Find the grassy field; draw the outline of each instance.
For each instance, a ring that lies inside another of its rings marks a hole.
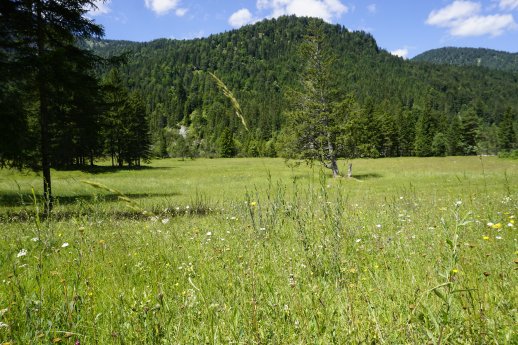
[[[518,221],[518,162],[490,157],[449,157],[445,158],[408,158],[353,161],[355,179],[333,179],[316,167],[289,167],[280,159],[158,160],[145,169],[116,171],[101,167],[93,173],[71,171],[53,172],[53,190],[57,199],[54,218],[44,221],[39,219],[40,202],[31,196],[41,194],[41,177],[2,169],[0,175],[0,344],[360,344],[517,344],[518,300]]]

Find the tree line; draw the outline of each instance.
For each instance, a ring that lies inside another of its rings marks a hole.
[[[322,26],[323,39],[336,59],[332,66],[336,92],[356,105],[348,126],[355,129],[349,139],[351,154],[358,157],[375,157],[491,154],[516,148],[518,74],[475,67],[442,65],[409,61],[398,58],[379,48],[371,35],[364,32],[351,32],[339,25],[330,25],[317,19],[290,17],[263,21],[239,29],[199,39],[183,41],[162,39],[144,43],[120,41],[90,41],[85,44],[97,54],[104,57],[127,53],[130,59],[120,71],[124,84],[142,95],[149,114],[153,154],[160,157],[269,156],[281,156],[284,151],[283,129],[287,124],[291,108],[290,93],[299,87],[298,76],[302,73],[306,62],[299,53],[312,22]],[[238,118],[234,116],[231,102],[225,97],[209,74],[214,72],[232,91],[239,102],[251,131],[245,131]],[[229,141],[229,129],[233,137]]]
[[[140,165],[141,159],[149,158],[149,144],[148,121],[143,100],[137,93],[130,92],[113,69],[101,78],[98,72],[99,68],[109,69],[113,61],[102,59],[80,46],[79,42],[85,39],[97,39],[103,36],[103,29],[85,16],[88,9],[95,5],[95,1],[81,0],[76,1],[40,0],[10,0],[0,2],[0,134],[0,162],[1,166],[28,167],[42,172],[46,210],[50,212],[52,204],[51,168],[76,168],[94,164],[96,158],[111,155],[114,164]]]

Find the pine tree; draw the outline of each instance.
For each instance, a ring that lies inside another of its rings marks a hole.
[[[511,108],[508,108],[505,112],[503,117],[498,127],[498,142],[500,151],[509,151],[514,149],[518,147],[518,142],[517,144],[518,139],[515,132],[514,127],[514,123],[513,114]]]
[[[464,153],[462,141],[461,125],[461,121],[458,115],[452,117],[450,125],[448,130],[447,137],[447,155],[452,156],[462,155]]]

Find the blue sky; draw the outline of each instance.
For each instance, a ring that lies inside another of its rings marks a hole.
[[[288,14],[319,17],[331,23],[338,23],[353,31],[360,30],[370,32],[375,38],[379,46],[397,55],[409,58],[427,50],[447,46],[472,47],[481,47],[514,52],[518,52],[518,0],[325,0],[110,0],[98,3],[97,10],[90,11],[89,16],[105,27],[105,38],[138,41],[148,41],[159,38],[190,39],[231,30],[263,19]]]

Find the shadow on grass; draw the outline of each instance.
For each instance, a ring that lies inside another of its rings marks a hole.
[[[83,195],[59,196],[54,197],[56,204],[64,205],[68,205],[80,202],[112,202],[119,201],[118,195],[112,194],[85,194]],[[6,207],[25,206],[31,205],[34,203],[32,195],[28,193],[24,194],[14,193],[0,193],[0,206]],[[135,193],[123,194],[130,199],[134,200],[139,199],[157,197],[171,197],[179,195],[179,193]],[[39,202],[42,196],[37,195],[38,201]]]
[[[366,180],[375,179],[383,177],[383,175],[376,173],[369,173],[365,174],[353,174],[353,176],[352,177],[358,180]]]
[[[116,167],[110,166],[85,166],[83,167],[60,168],[56,170],[63,171],[80,171],[85,173],[96,174],[115,173],[123,171],[151,171],[168,170],[176,168],[174,167],[160,167],[144,166],[136,167],[138,166],[128,167],[129,166],[122,167],[114,166]]]

